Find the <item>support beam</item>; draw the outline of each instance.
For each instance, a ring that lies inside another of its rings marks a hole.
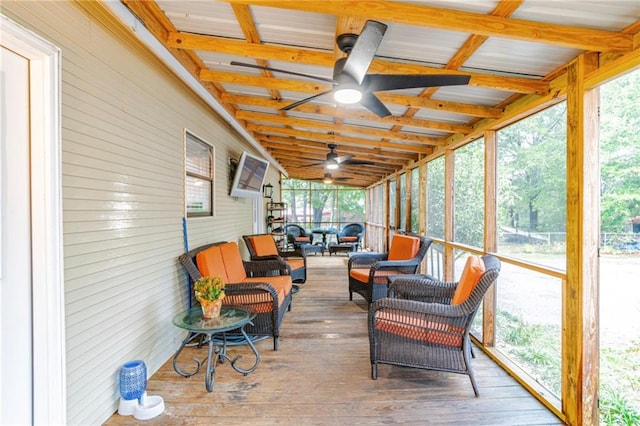
[[[567,277],[563,294],[562,409],[568,424],[583,425],[598,424],[599,335],[598,331],[599,267],[598,251],[600,222],[599,217],[599,89],[585,90],[585,75],[598,68],[597,57],[594,53],[578,56],[568,67],[567,110]]]
[[[486,131],[484,135],[485,154],[484,159],[484,247],[486,253],[495,253],[497,250],[497,136],[495,131]],[[495,346],[496,321],[495,314],[497,310],[497,285],[495,284],[486,292],[483,302],[483,329],[482,340],[484,345],[490,347]]]

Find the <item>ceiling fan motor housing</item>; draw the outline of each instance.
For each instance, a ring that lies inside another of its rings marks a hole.
[[[358,35],[351,33],[348,33],[340,35],[335,39],[339,49],[343,52],[348,55],[351,51],[356,42]]]

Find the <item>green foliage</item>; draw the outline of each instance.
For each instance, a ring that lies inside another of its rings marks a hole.
[[[304,227],[334,226],[351,222],[365,222],[365,191],[346,187],[289,179],[283,181],[282,190],[282,200],[288,204],[288,222],[299,224]]]
[[[630,218],[640,215],[640,109],[638,101],[640,97],[640,72],[634,72],[610,82],[601,87],[601,129],[600,138],[601,148],[600,152],[601,166],[601,228],[603,232],[627,232]]]
[[[610,425],[627,425],[631,426],[640,424],[640,412],[623,394],[616,390],[609,388],[605,388],[601,394],[599,407],[600,411],[600,420],[601,424]]]
[[[444,238],[444,203],[445,199],[444,195],[444,158],[440,157],[428,163],[427,168],[427,235]]]
[[[480,139],[455,151],[454,203],[454,238],[456,242],[475,246],[481,248],[484,242],[484,140]]]
[[[514,360],[517,364],[527,371],[538,381],[557,395],[560,394],[561,375],[560,330],[558,326],[531,324],[505,310],[498,310],[496,320],[497,342],[498,347]]]
[[[498,132],[498,221],[500,226],[512,228],[517,230],[559,232],[565,230],[566,206],[566,104],[562,103],[512,125]]]

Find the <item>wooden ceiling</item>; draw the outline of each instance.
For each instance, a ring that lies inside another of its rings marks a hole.
[[[481,130],[514,117],[514,108],[552,98],[563,89],[567,64],[581,54],[592,51],[599,55],[601,64],[638,50],[640,25],[640,1],[567,1],[513,0],[473,2],[458,0],[396,2],[388,1],[212,1],[143,1],[121,0],[176,58],[180,61],[292,178],[318,179],[326,172],[322,164],[329,150],[327,144],[336,144],[338,155],[353,155],[352,159],[371,161],[373,165],[342,165],[332,175],[349,179],[344,183],[364,188],[436,151],[482,135]],[[462,74],[471,76],[468,86],[389,91],[376,94],[393,114],[383,119],[359,106],[336,106],[327,95],[288,111],[280,110],[286,105],[329,89],[330,85],[285,73],[234,66],[229,62],[237,61],[332,79],[334,60],[345,55],[336,46],[335,37],[348,33],[359,34],[368,19],[384,22],[389,27],[368,72],[379,74]]]

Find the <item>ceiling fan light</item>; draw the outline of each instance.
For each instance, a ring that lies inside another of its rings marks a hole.
[[[344,104],[353,104],[359,102],[362,98],[362,93],[358,89],[346,87],[347,88],[341,88],[334,91],[334,99],[338,102]]]
[[[335,170],[339,168],[339,167],[338,163],[334,162],[328,162],[325,167],[329,170]]]
[[[323,180],[323,183],[326,184],[331,184],[333,182],[331,178],[327,177],[326,176]]]

